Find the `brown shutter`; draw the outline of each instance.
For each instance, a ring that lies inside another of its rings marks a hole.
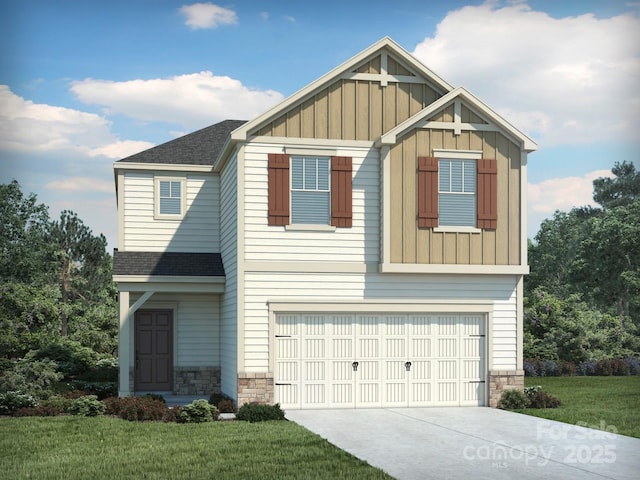
[[[352,157],[331,157],[331,225],[338,227],[352,227]]]
[[[438,227],[438,159],[434,157],[419,157],[418,160],[418,228]]]
[[[289,196],[290,198],[289,189],[289,155],[283,154],[268,154],[268,225],[283,226],[289,224]]]
[[[478,160],[477,181],[477,227],[483,229],[497,229],[497,161],[493,159],[482,159]]]

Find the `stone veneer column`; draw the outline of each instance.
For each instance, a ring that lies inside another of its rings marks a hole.
[[[238,375],[238,408],[246,403],[274,404],[274,380],[273,373],[269,372],[264,373],[248,372],[240,372]]]
[[[496,408],[504,390],[513,389],[518,389],[522,390],[524,387],[524,370],[492,370],[488,372],[489,380],[489,407]]]
[[[220,392],[220,385],[221,371],[220,367],[203,366],[201,367],[174,367],[174,378],[173,393],[177,395],[209,395]]]

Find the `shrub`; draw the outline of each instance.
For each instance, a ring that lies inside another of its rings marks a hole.
[[[595,369],[595,375],[610,376],[612,375],[617,376],[629,375],[629,366],[624,360],[620,359],[602,359],[597,362]]]
[[[225,400],[221,400],[218,404],[217,407],[220,413],[234,413],[235,411],[235,406],[233,400],[227,399],[223,399]]]
[[[0,415],[11,415],[21,408],[33,407],[37,406],[37,401],[33,396],[16,391],[9,391],[5,393],[0,393]]]
[[[240,407],[236,416],[237,419],[250,422],[257,422],[273,420],[285,420],[285,413],[281,408],[279,404],[272,405],[268,405],[253,403],[246,403]]]
[[[629,374],[632,375],[640,375],[640,359],[632,357],[628,357],[624,359],[629,368]]]
[[[143,395],[143,397],[150,398],[154,400],[158,401],[164,404],[166,404],[166,400],[165,399],[161,394],[151,393],[146,393],[148,394]]]
[[[55,362],[49,360],[35,361],[30,361],[23,359],[15,364],[13,369],[5,372],[0,379],[0,392],[17,391],[31,395],[37,398],[45,398],[51,395],[51,390],[52,385],[60,380],[63,376],[56,372],[57,366]]]
[[[73,405],[75,398],[71,398],[64,396],[56,395],[45,400],[41,400],[39,403],[40,406],[54,409],[58,410],[60,414],[66,413],[70,413],[72,405]]]
[[[511,410],[523,409],[527,407],[529,403],[529,400],[527,396],[522,390],[516,389],[508,389],[504,390],[502,394],[498,404],[498,408],[502,409]]]
[[[79,374],[78,378],[86,381],[95,382],[117,382],[118,378],[118,360],[114,357],[106,357],[98,360],[85,371]]]
[[[579,375],[588,376],[596,375],[596,370],[597,362],[593,360],[588,360],[590,361],[579,362],[577,366],[576,371]]]
[[[525,376],[533,377],[537,377],[538,375],[538,367],[537,363],[539,363],[537,360],[533,359],[524,359],[523,364],[523,368],[525,372]]]
[[[65,378],[73,378],[89,371],[96,363],[98,359],[98,354],[90,348],[83,346],[78,342],[67,339],[60,339],[43,347],[38,350],[30,352],[27,356],[28,359],[36,360],[49,359],[55,361],[58,365],[59,371],[63,374]]]
[[[217,408],[204,399],[200,399],[192,402],[192,403],[181,408],[179,414],[181,423],[195,423],[212,422],[218,418],[218,412]]]
[[[536,386],[524,387],[523,393],[529,398],[530,398],[535,394],[541,391],[542,387],[539,385]]]
[[[48,416],[55,416],[59,415],[64,412],[53,406],[49,405],[39,405],[34,407],[25,407],[18,410],[13,414],[14,417],[18,417],[37,416],[41,417]]]
[[[561,404],[560,400],[554,397],[543,391],[537,391],[528,397],[530,408],[558,408]]]
[[[558,364],[559,375],[564,376],[572,376],[576,374],[576,365],[572,362],[564,360],[561,360]]]
[[[76,399],[73,403],[70,409],[70,413],[74,415],[91,417],[101,415],[105,413],[106,406],[102,401],[98,400],[97,396],[93,395],[89,395]]]
[[[171,422],[180,423],[181,419],[180,415],[181,407],[179,406],[173,406],[175,407],[168,408],[167,407],[166,412],[163,418],[163,421],[167,422]]]
[[[101,400],[118,395],[117,387],[117,383],[113,382],[90,382],[75,380],[68,383],[75,389],[80,390],[88,394],[97,396]]]
[[[104,402],[106,406],[105,415],[113,415],[128,421],[158,421],[164,419],[168,410],[164,399],[161,401],[150,396],[131,396],[127,397],[115,397],[107,398]]]

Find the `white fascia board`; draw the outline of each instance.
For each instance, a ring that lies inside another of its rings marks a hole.
[[[113,275],[113,281],[117,283],[118,291],[135,292],[145,291],[146,292],[170,292],[193,293],[223,293],[225,290],[225,277],[214,277],[196,276],[192,277],[170,276],[118,275]]]
[[[438,274],[453,274],[458,275],[462,274],[471,275],[524,275],[529,273],[529,265],[475,265],[441,264],[413,264],[381,263],[379,271],[381,273]]]
[[[429,69],[412,55],[389,37],[385,37],[380,40],[311,83],[296,92],[268,111],[243,125],[231,133],[231,139],[237,141],[247,141],[249,131],[259,126],[317,90],[321,89],[326,85],[380,50],[386,47],[417,71],[423,75],[431,82],[445,91],[451,91],[453,87]]]
[[[376,146],[389,145],[395,145],[398,138],[411,129],[426,126],[428,118],[449,105],[457,99],[461,99],[466,103],[479,112],[520,144],[525,151],[530,152],[537,149],[536,143],[463,87],[458,87],[432,103],[425,108],[386,133],[382,135],[376,143]],[[451,122],[450,127],[452,129],[456,128],[454,122]]]
[[[156,171],[186,172],[203,173],[213,173],[213,166],[209,165],[177,164],[147,163],[125,162],[126,163],[116,162],[114,165],[114,170]]]

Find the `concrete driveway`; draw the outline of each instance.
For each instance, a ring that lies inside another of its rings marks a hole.
[[[343,410],[292,410],[286,412],[286,417],[327,439],[331,443],[381,469],[399,480],[454,479],[489,478],[493,480],[506,479],[579,479],[583,480],[622,479],[640,479],[640,439],[613,434],[614,427],[603,423],[596,426],[599,430],[555,422],[506,411],[487,408],[422,408]]]

